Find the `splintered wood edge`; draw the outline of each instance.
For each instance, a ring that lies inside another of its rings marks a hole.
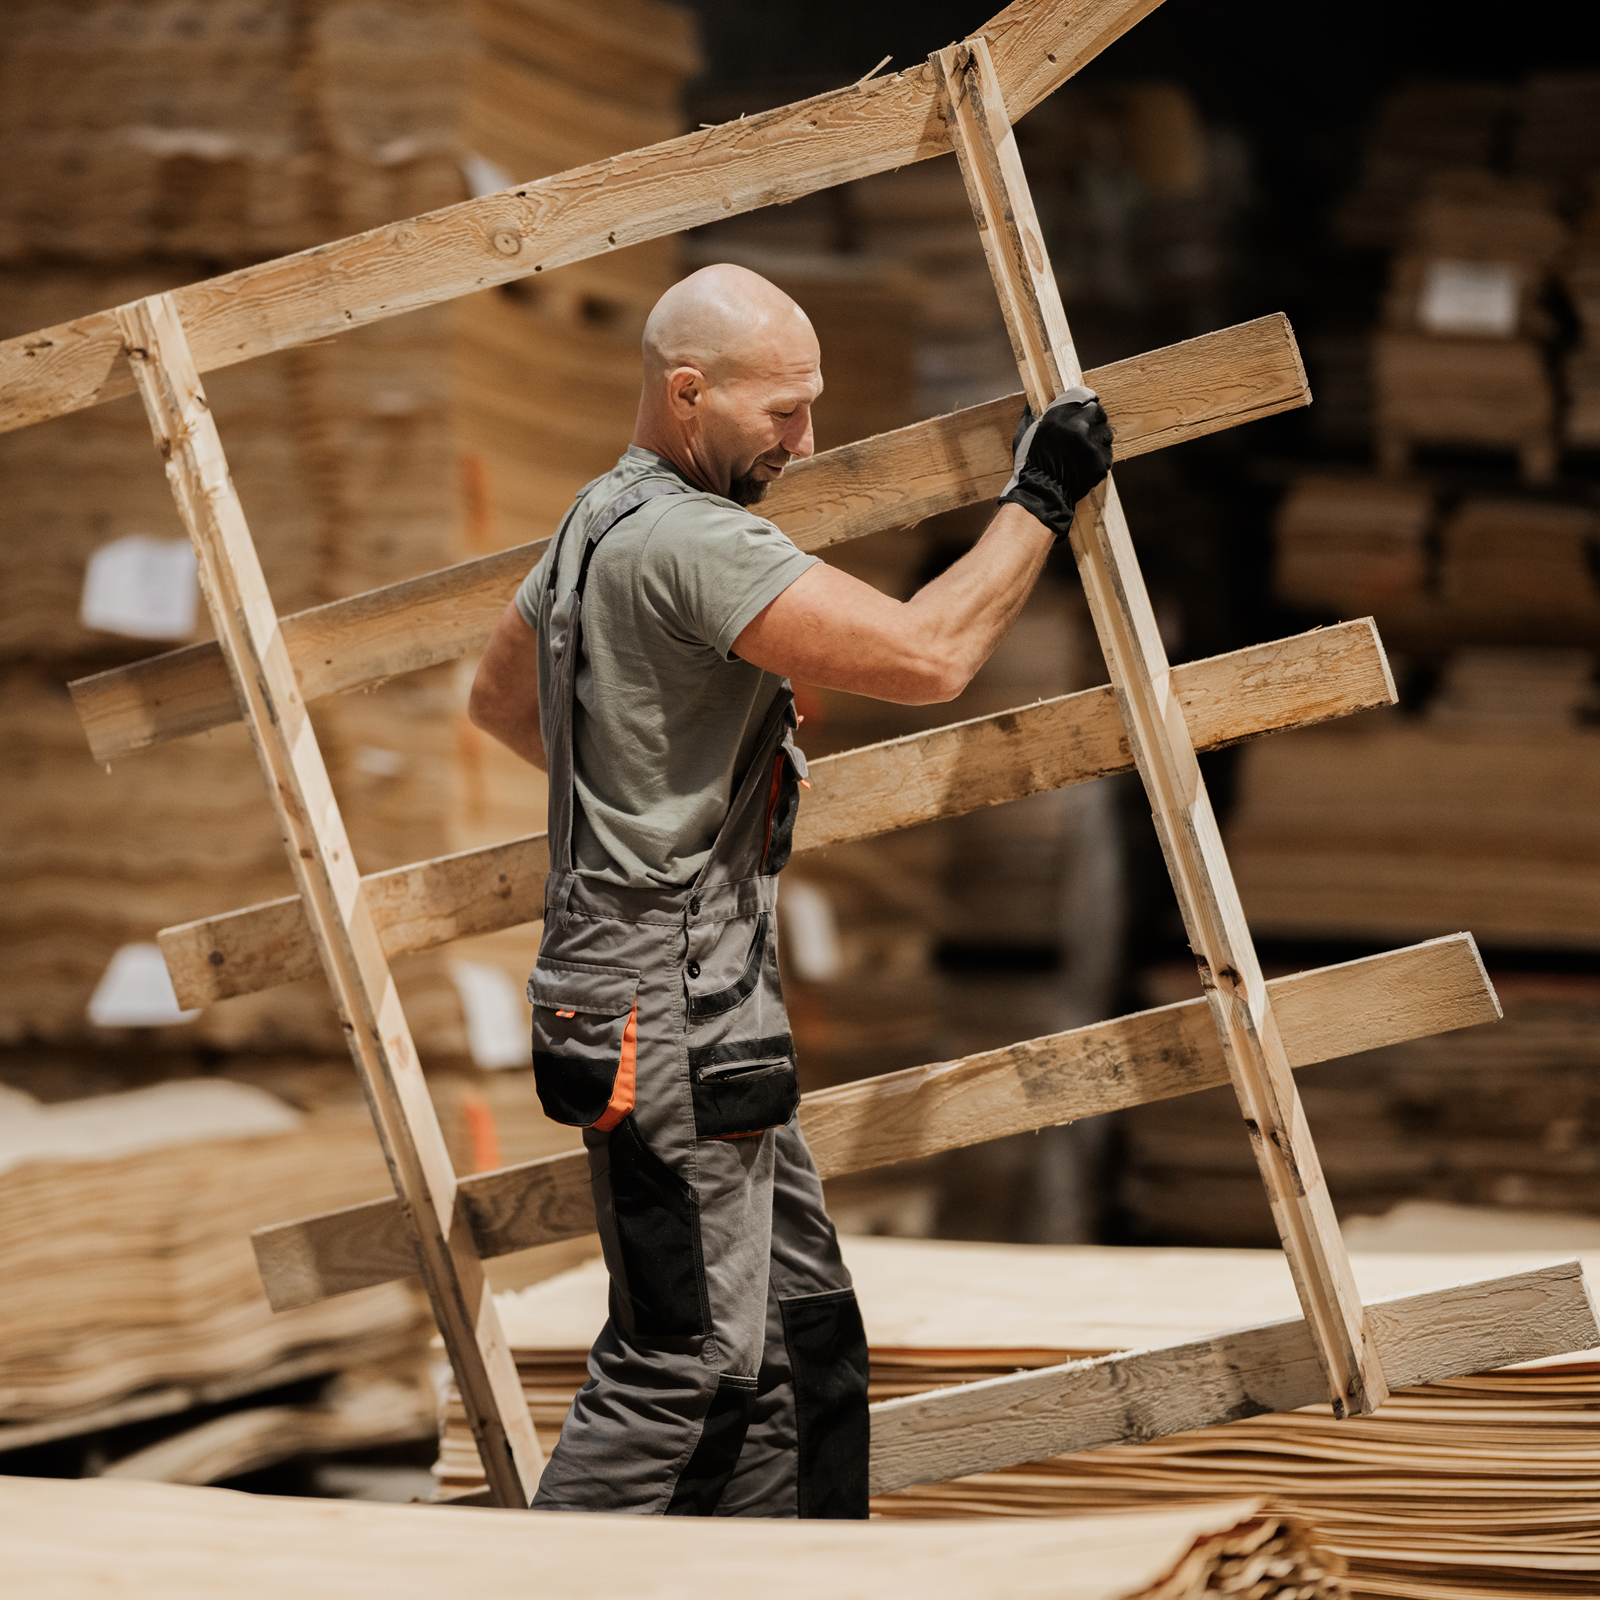
[[[1296,1069],[1350,1053],[1491,1021],[1499,1012],[1492,994],[1473,986],[1483,967],[1469,935],[1456,935],[1270,981],[1289,1056]],[[410,1275],[416,1269],[398,1202],[388,1197],[255,1230],[252,1236],[267,1297],[277,1311]],[[587,1160],[580,1150],[462,1178],[459,1189],[483,1259],[592,1231],[592,1216],[586,1212]],[[929,1067],[917,1067],[808,1094],[801,1101],[802,1125],[830,1115],[850,1117],[852,1124],[872,1124],[871,1100],[900,1101],[908,1092],[921,1093]],[[1421,990],[1424,1003],[1402,1011],[1384,1002],[1369,1020],[1361,1014],[1361,997],[1387,974],[1405,973],[1411,991]],[[1155,1100],[1226,1083],[1221,1057],[1209,1064],[1181,1064]],[[1198,998],[1051,1036],[1051,1040],[1104,1036],[1108,1031],[1165,1014],[1171,1018],[1205,1009]],[[842,1166],[826,1158],[831,1140],[821,1139],[818,1167],[829,1177],[907,1157],[848,1140],[851,1160]],[[925,1155],[1025,1129],[1011,1121],[967,1128],[959,1141],[948,1138],[910,1153]],[[1043,1100],[1034,1103],[1039,1128],[1086,1114],[1081,1108]],[[1004,1050],[963,1058],[968,1062],[996,1061],[995,1072],[1005,1074]],[[1340,1021],[1334,1028],[1318,1020],[1331,1007]]]
[[[878,1493],[1126,1442],[1140,1442],[1273,1411],[1291,1410],[1326,1402],[1326,1385],[1306,1322],[1294,1319],[1216,1335],[1211,1338],[979,1381],[873,1405],[871,1490]],[[1522,1272],[1368,1303],[1364,1306],[1389,1384],[1399,1388],[1600,1346],[1600,1328],[1580,1261],[1570,1259]]]

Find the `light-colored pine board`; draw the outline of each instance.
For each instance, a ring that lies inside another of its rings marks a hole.
[[[881,1403],[872,1408],[872,1490],[880,1493],[1108,1445],[1147,1440],[1272,1411],[1289,1411],[1327,1399],[1317,1344],[1305,1319],[1297,1319],[1224,1334],[1182,1345],[1076,1362]],[[1392,1388],[1595,1347],[1600,1333],[1580,1262],[1573,1260],[1513,1275],[1446,1287],[1365,1307],[1375,1352]]]
[[[1133,763],[1112,689],[1104,686],[815,761],[796,829],[795,848],[800,852],[865,838],[1130,769]],[[1394,702],[1395,692],[1381,646],[1370,624],[1362,620],[1178,667],[1173,685],[1199,747],[1208,749]],[[413,953],[541,918],[549,852],[542,832],[374,874],[362,881],[386,955]],[[181,1005],[194,1007],[312,975],[317,969],[316,952],[297,897],[287,897],[160,931],[159,941]]]
[[[805,549],[818,550],[995,496],[1010,473],[1010,442],[1023,400],[1019,394],[823,453],[789,468],[761,509]],[[280,619],[302,694],[310,703],[481,649],[507,603],[546,545],[542,539]],[[1273,315],[1109,365],[1090,374],[1116,423],[1118,460],[1303,405],[1310,395],[1288,320]],[[208,643],[169,652],[77,681],[70,686],[95,759],[103,761],[235,720],[239,712],[218,646]]]
[[[807,1094],[801,1103],[801,1124],[823,1177],[832,1177],[1212,1087],[1227,1081],[1227,1067],[1204,1000],[1195,999],[949,1062],[932,1064]],[[1472,940],[1465,934],[1273,981],[1271,987],[1292,1064],[1298,1066],[1496,1019],[1500,1011]],[[384,1199],[258,1230],[252,1236],[269,1300],[281,1310],[413,1273],[417,1266],[396,1201]],[[577,1151],[466,1178],[460,1184],[480,1252],[486,1258],[582,1234],[594,1228],[586,1156]]]
[[[1333,1405],[1360,1414],[1376,1408],[1386,1395],[1383,1372],[1366,1332],[1356,1288],[1181,706],[1172,692],[1171,671],[1113,481],[1109,478],[1080,505],[1071,532],[1074,555],[1181,909],[1277,1224],[1326,1373]],[[942,101],[1030,404],[1036,413],[1083,379],[989,49],[978,38],[932,57],[942,83]]]
[[[159,296],[135,303],[118,314],[128,356],[183,521],[196,551],[201,583],[278,820],[305,911],[364,1087],[434,1311],[456,1369],[497,1504],[527,1506],[543,1461],[457,1192],[453,1167],[366,900],[342,821],[173,297]]]
[[[208,371],[710,222],[944,153],[950,148],[930,68],[919,66],[472,200],[173,291],[200,372]],[[0,343],[0,431],[15,429],[131,392],[116,311],[103,311]],[[1012,115],[1019,117],[1147,14],[1159,0],[1018,0],[984,24],[1002,74]]]

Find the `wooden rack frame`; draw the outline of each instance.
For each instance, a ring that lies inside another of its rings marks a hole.
[[[270,1299],[279,1308],[421,1272],[499,1505],[527,1505],[540,1469],[539,1450],[482,1270],[482,1258],[592,1228],[583,1158],[564,1155],[458,1181],[448,1159],[386,958],[538,917],[548,857],[541,834],[364,878],[357,873],[305,702],[474,651],[542,546],[516,549],[290,617],[276,617],[201,386],[201,372],[944,152],[957,151],[1024,382],[1036,412],[1080,375],[1010,125],[1152,9],[1159,0],[1015,0],[975,37],[917,67],[0,344],[0,431],[139,391],[198,560],[218,642],[169,653],[71,686],[95,756],[106,759],[239,718],[248,725],[296,878],[298,895],[161,934],[180,1001],[192,1005],[325,971],[393,1177],[395,1197],[258,1232],[255,1244]],[[1173,668],[1167,662],[1112,483],[1080,507],[1072,544],[1113,681],[1108,687],[818,761],[797,847],[861,838],[1136,766],[1144,781],[1207,994],[1197,1001],[807,1096],[801,1117],[824,1174],[845,1172],[1233,1081],[1305,1311],[1305,1319],[1176,1348],[1034,1373],[874,1407],[873,1486],[884,1488],[1328,1398],[1341,1415],[1379,1405],[1389,1386],[1599,1344],[1600,1327],[1575,1263],[1364,1308],[1356,1294],[1293,1080],[1291,1067],[1497,1017],[1498,1004],[1466,934],[1267,984],[1256,960],[1194,751],[1394,701],[1394,686],[1370,621]],[[817,549],[993,496],[1007,476],[1018,395],[828,453],[787,473],[767,508],[804,548]],[[1271,317],[1090,373],[1116,426],[1118,459],[1308,402],[1303,372],[1285,321]]]

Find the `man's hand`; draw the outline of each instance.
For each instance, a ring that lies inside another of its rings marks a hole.
[[[1025,406],[1014,439],[1014,473],[1000,500],[1020,506],[1044,524],[1058,540],[1068,534],[1077,501],[1104,480],[1112,464],[1112,429],[1093,391],[1081,386],[1069,390],[1050,404],[1037,422]]]

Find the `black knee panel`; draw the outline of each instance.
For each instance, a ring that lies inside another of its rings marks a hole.
[[[748,1430],[757,1389],[755,1379],[729,1377],[721,1375],[696,1446],[679,1478],[665,1514],[712,1516],[736,1467]]]
[[[867,1518],[870,1427],[867,1405],[868,1349],[862,1319],[853,1289],[779,1300],[794,1387],[798,1437],[798,1515],[802,1518]]]

